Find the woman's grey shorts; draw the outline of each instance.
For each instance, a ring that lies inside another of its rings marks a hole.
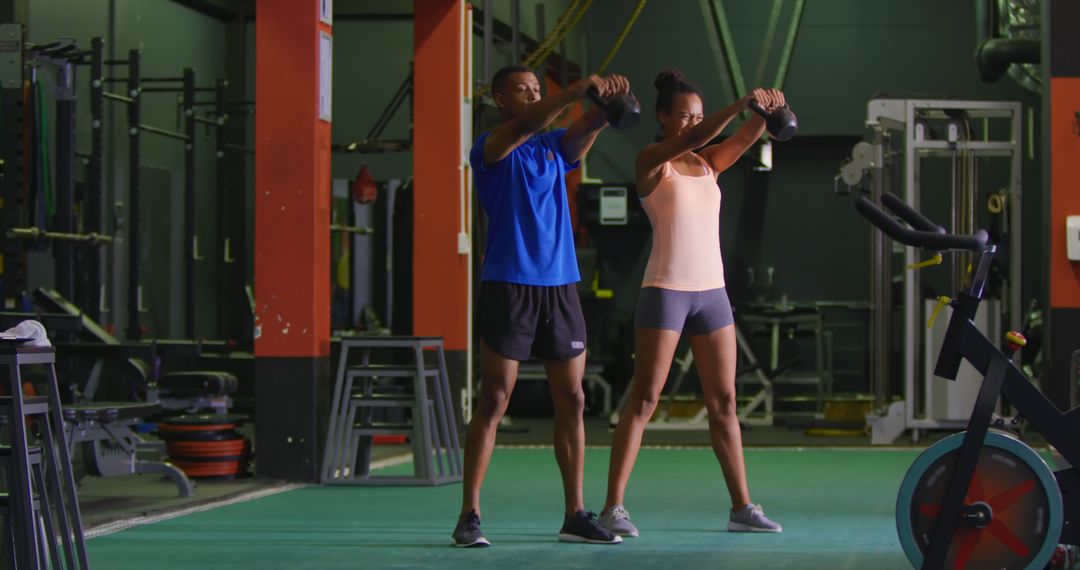
[[[674,330],[692,335],[705,334],[733,324],[733,313],[725,288],[721,288],[702,291],[683,291],[651,287],[646,287],[641,289],[635,321],[636,327]]]

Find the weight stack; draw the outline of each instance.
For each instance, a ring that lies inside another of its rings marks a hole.
[[[171,462],[192,478],[231,479],[248,476],[251,456],[251,443],[249,438],[235,430],[247,418],[235,415],[199,414],[178,416],[161,421],[157,433],[166,443],[167,454]]]

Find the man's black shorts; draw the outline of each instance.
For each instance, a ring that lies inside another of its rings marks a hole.
[[[503,356],[520,361],[535,357],[546,360],[564,360],[573,358],[585,351],[586,329],[576,284],[556,286],[536,286],[502,282],[482,282],[480,298],[480,336],[487,345]]]

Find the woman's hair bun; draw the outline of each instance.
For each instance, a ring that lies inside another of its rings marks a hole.
[[[654,85],[658,91],[663,91],[674,87],[681,83],[685,82],[685,78],[680,70],[676,68],[669,68],[659,73],[654,80]]]

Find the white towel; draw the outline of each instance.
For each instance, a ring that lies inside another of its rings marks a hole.
[[[30,339],[24,345],[36,347],[46,347],[51,346],[46,330],[43,324],[35,320],[26,320],[19,323],[17,326],[0,333],[0,336],[8,338],[17,338]]]

